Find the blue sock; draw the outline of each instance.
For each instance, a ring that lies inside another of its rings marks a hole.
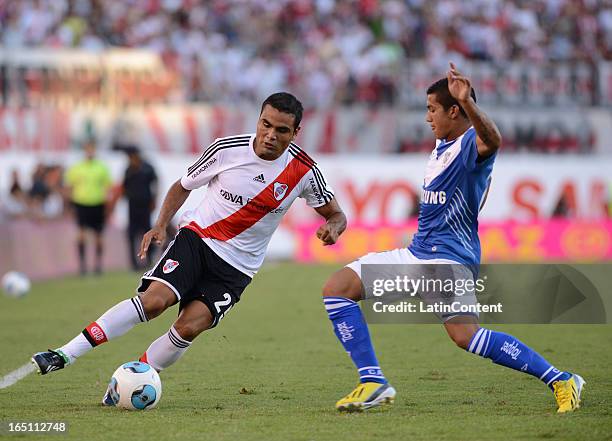
[[[471,340],[467,350],[477,355],[490,359],[495,363],[536,376],[552,389],[553,382],[560,380],[568,380],[572,374],[560,371],[553,366],[539,354],[513,336],[501,332],[493,331],[484,328],[480,328],[474,335]]]
[[[357,368],[360,376],[360,382],[374,382],[384,384],[387,382],[379,366],[371,341],[367,325],[363,317],[361,310],[355,301],[341,297],[324,297],[324,303],[329,317],[332,322],[334,328],[334,332],[353,361]]]

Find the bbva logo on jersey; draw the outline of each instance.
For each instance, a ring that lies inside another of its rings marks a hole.
[[[273,190],[275,199],[278,201],[282,200],[285,196],[289,186],[287,184],[276,182],[274,182],[274,185]]]

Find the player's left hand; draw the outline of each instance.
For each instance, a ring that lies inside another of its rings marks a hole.
[[[335,228],[326,223],[320,227],[317,231],[316,236],[322,241],[324,246],[332,245],[336,243],[338,239],[339,234]]]
[[[447,73],[448,85],[449,91],[452,97],[459,101],[459,102],[466,101],[470,98],[471,90],[471,85],[470,80],[458,71],[454,63],[450,62],[450,69]]]

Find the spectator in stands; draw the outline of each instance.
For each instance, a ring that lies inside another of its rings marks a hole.
[[[55,219],[61,217],[64,213],[64,200],[63,177],[64,172],[62,167],[58,165],[51,165],[47,167],[45,178],[45,183],[48,191],[46,196],[42,202],[40,209],[40,216],[45,219]]]
[[[79,259],[79,265],[81,276],[87,273],[86,257],[86,234],[88,230],[93,231],[95,239],[95,263],[94,270],[96,274],[101,274],[104,248],[103,243],[103,230],[105,225],[107,193],[111,185],[111,176],[107,166],[95,157],[95,145],[93,141],[87,141],[84,147],[85,159],[71,167],[66,174],[66,182],[71,201],[74,207],[78,226],[77,247]]]
[[[62,185],[62,171],[61,167],[54,165],[37,164],[32,176],[32,186],[29,192],[28,196],[29,216],[38,220],[58,218],[62,215],[64,206],[63,202]]]
[[[46,168],[44,164],[40,163],[35,166],[31,179],[31,187],[28,195],[31,201],[37,203],[42,201],[47,196],[49,191],[46,184],[45,180]]]
[[[127,199],[129,212],[127,234],[129,247],[128,251],[132,269],[137,272],[143,268],[143,262],[136,257],[143,235],[151,229],[151,216],[157,200],[158,180],[157,175],[153,167],[142,158],[140,151],[135,145],[115,148],[127,152],[129,163],[125,172],[123,181],[114,193],[111,205],[112,208],[121,195]],[[148,254],[146,262],[147,267],[151,265],[151,253]]]
[[[3,198],[2,205],[2,214],[10,219],[13,218],[18,218],[25,217],[28,213],[28,198],[20,182],[19,175],[17,170],[13,170],[11,174],[11,181],[9,193]]]

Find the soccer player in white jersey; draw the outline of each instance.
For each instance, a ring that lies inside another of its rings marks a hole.
[[[361,382],[354,391],[336,403],[337,409],[343,411],[360,410],[393,402],[396,392],[388,383],[378,363],[362,313],[357,303],[367,294],[362,282],[362,264],[412,264],[402,266],[402,271],[408,271],[415,280],[432,268],[451,267],[454,280],[473,278],[472,269],[480,264],[480,249],[477,216],[488,191],[493,164],[502,140],[496,124],[476,105],[476,97],[469,80],[451,63],[447,76],[431,85],[427,91],[427,114],[426,118],[437,140],[426,170],[419,213],[418,230],[408,248],[366,255],[332,275],[323,289],[324,303],[336,335],[356,366]],[[558,370],[532,349],[511,335],[479,327],[477,315],[452,314],[439,314],[450,338],[461,348],[499,364],[537,377],[552,389],[558,405],[558,412],[572,411],[578,407],[584,380],[578,375]],[[472,293],[462,301],[476,302]],[[447,301],[458,300],[459,296],[452,296]]]
[[[73,363],[81,356],[102,343],[123,335],[136,325],[153,319],[170,307],[179,303],[179,316],[167,332],[152,343],[140,358],[160,372],[176,362],[200,333],[215,326],[240,299],[242,293],[263,262],[267,246],[282,218],[296,198],[304,198],[307,204],[327,221],[315,233],[325,246],[334,244],[346,227],[346,218],[316,163],[293,142],[299,132],[303,109],[301,103],[291,94],[282,92],[271,95],[263,102],[256,133],[216,139],[187,171],[168,191],[155,226],[143,238],[139,257],[144,258],[151,242],[163,243],[167,225],[193,190],[208,185],[207,191],[197,208],[182,215],[179,232],[154,267],[143,275],[137,296],[123,301],[111,308],[69,342],[57,349],[35,354],[31,360],[43,375]]]

